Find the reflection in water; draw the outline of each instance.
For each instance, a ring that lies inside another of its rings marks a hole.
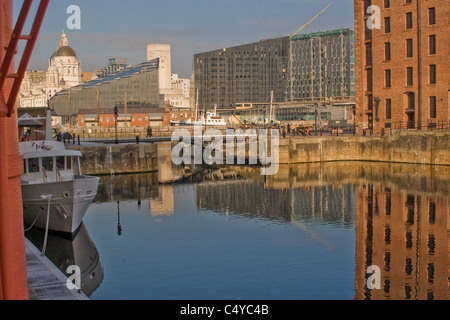
[[[172,297],[174,293],[188,300],[196,291],[202,299],[216,298],[215,292],[227,293],[227,297],[242,297],[235,290],[244,290],[247,297],[258,296],[268,288],[261,279],[268,277],[272,289],[269,293],[271,299],[314,295],[320,299],[331,292],[341,292],[343,284],[351,283],[345,291],[356,300],[449,299],[450,193],[450,167],[353,162],[281,166],[277,176],[261,176],[259,168],[234,166],[227,168],[235,171],[237,178],[191,184],[183,191],[185,184],[158,184],[158,176],[172,177],[173,173],[145,174],[102,177],[92,211],[86,218],[96,240],[107,253],[105,269],[111,272],[109,279],[122,290],[109,294],[123,300],[127,287],[130,297]],[[87,288],[96,288],[104,277],[95,247],[89,239],[81,241],[76,238],[73,243],[60,240],[49,240],[48,251],[56,265],[66,268],[71,264],[85,264]],[[349,274],[338,281],[313,274],[327,275],[338,256],[351,251],[350,265],[341,264],[350,270],[339,270],[333,276]],[[369,290],[367,268],[373,265],[380,266],[381,289]],[[244,228],[255,233],[242,235],[245,240],[233,242],[234,237],[223,233],[223,229],[240,238],[239,228],[250,224],[258,228]],[[220,265],[220,270],[235,270],[231,277],[223,280],[225,275],[213,273],[216,263]],[[337,237],[354,232],[355,243],[351,245]],[[277,242],[258,241],[261,236],[287,237]],[[260,278],[251,269],[267,265]],[[264,256],[256,255],[249,259],[248,254],[264,252]],[[108,290],[110,282],[96,291]],[[136,284],[136,274],[145,279]],[[264,230],[259,229],[261,221],[266,222]],[[86,234],[83,227],[78,236]],[[136,243],[147,244],[144,249]],[[222,246],[220,241],[226,241],[227,246]],[[245,262],[246,268],[237,268]],[[95,277],[89,278],[95,268]],[[190,276],[196,282],[190,283]],[[200,295],[208,292],[206,297]]]
[[[335,163],[331,164],[312,164],[281,167],[279,175],[272,177],[261,177],[254,168],[234,167],[245,180],[219,183],[215,182],[200,183],[197,187],[197,201],[198,207],[228,214],[236,214],[254,217],[280,220],[299,224],[305,221],[318,220],[328,224],[354,225],[356,234],[355,271],[355,299],[440,299],[449,300],[449,285],[450,211],[449,168],[443,167],[389,164],[354,163],[350,164]],[[367,268],[373,265],[379,266],[381,270],[381,290],[370,290],[367,286]]]
[[[99,253],[95,245],[91,239],[88,233],[84,223],[82,223],[79,230],[73,239],[58,236],[52,233],[48,233],[48,240],[45,254],[53,264],[67,276],[66,271],[69,266],[75,265],[81,268],[81,288],[84,294],[89,297],[93,292],[99,288],[103,280],[103,268],[100,260]],[[36,247],[41,248],[44,240],[45,230],[34,228],[25,233],[26,236]]]
[[[93,202],[97,203],[136,200],[137,205],[140,206],[142,200],[152,198],[156,198],[159,196],[158,191],[158,173],[143,173],[141,174],[118,175],[102,176],[100,178],[100,183],[98,189],[97,195]]]
[[[119,236],[122,235],[122,228],[120,220],[120,201],[117,201],[117,233]]]
[[[169,215],[174,213],[174,190],[172,185],[161,185],[158,189],[159,196],[156,198],[150,199],[150,211],[152,216],[165,215]]]
[[[358,216],[356,228],[357,239],[356,262],[356,278],[355,282],[356,290],[355,299],[391,299],[448,300],[449,293],[449,198],[436,197],[426,193],[397,192],[383,186],[367,184],[357,187],[357,208]],[[366,270],[369,265],[378,265],[381,269],[381,290],[368,290],[366,283],[367,279]]]
[[[224,182],[209,182],[197,184],[197,205],[199,209],[204,209],[231,214],[237,214],[250,217],[278,220],[286,222],[313,221],[329,224],[340,224],[344,226],[354,224],[355,214],[355,187],[351,185],[345,185],[337,187],[329,186],[306,188],[279,189],[273,188],[267,188],[263,182],[258,182],[247,180]]]

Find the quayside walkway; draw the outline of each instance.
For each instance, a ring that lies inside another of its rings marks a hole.
[[[83,292],[76,290],[69,290],[67,286],[67,277],[46,257],[41,255],[41,252],[27,239],[25,238],[26,256],[28,279],[28,285],[30,293],[30,300],[90,300]]]

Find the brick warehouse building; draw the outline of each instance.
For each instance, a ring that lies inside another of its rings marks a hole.
[[[169,113],[163,108],[128,108],[126,111],[123,107],[118,109],[117,127],[161,127],[170,125],[169,118]],[[80,109],[77,119],[77,123],[78,127],[99,127],[108,128],[115,127],[116,123],[115,115],[113,111],[105,110],[103,109],[99,111],[91,109]]]
[[[393,128],[430,129],[436,126],[447,126],[450,120],[449,91],[450,69],[450,0],[355,0],[356,78],[357,85],[356,92],[356,117],[359,130],[373,128],[373,133],[378,133],[385,129]],[[372,21],[371,27],[368,26],[367,20]]]

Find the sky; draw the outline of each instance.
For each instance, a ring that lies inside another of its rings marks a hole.
[[[354,27],[353,0],[127,0],[51,0],[28,68],[47,70],[49,58],[57,48],[61,33],[65,30],[71,46],[76,52],[81,63],[83,72],[94,71],[107,65],[109,58],[118,57],[129,58],[132,65],[146,61],[146,46],[152,43],[165,43],[171,45],[172,59],[172,73],[176,73],[185,78],[189,78],[191,74],[194,54],[234,46],[256,42],[260,40],[285,36],[296,31],[332,2],[333,4],[328,10],[300,33],[304,33]],[[67,8],[72,5],[77,5],[81,12],[81,29],[68,30],[67,21],[72,14],[67,12]],[[23,1],[13,0],[15,16],[17,16]],[[31,13],[35,13],[40,1],[34,1]],[[31,22],[25,26],[24,34],[30,31]],[[35,17],[30,14],[29,21]],[[23,48],[22,43],[19,50]]]

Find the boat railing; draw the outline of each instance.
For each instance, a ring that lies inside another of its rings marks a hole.
[[[43,182],[46,183],[47,183],[48,179],[47,173],[45,169],[46,168],[42,168],[43,178]]]
[[[59,182],[63,181],[59,168],[56,166],[56,181]]]

